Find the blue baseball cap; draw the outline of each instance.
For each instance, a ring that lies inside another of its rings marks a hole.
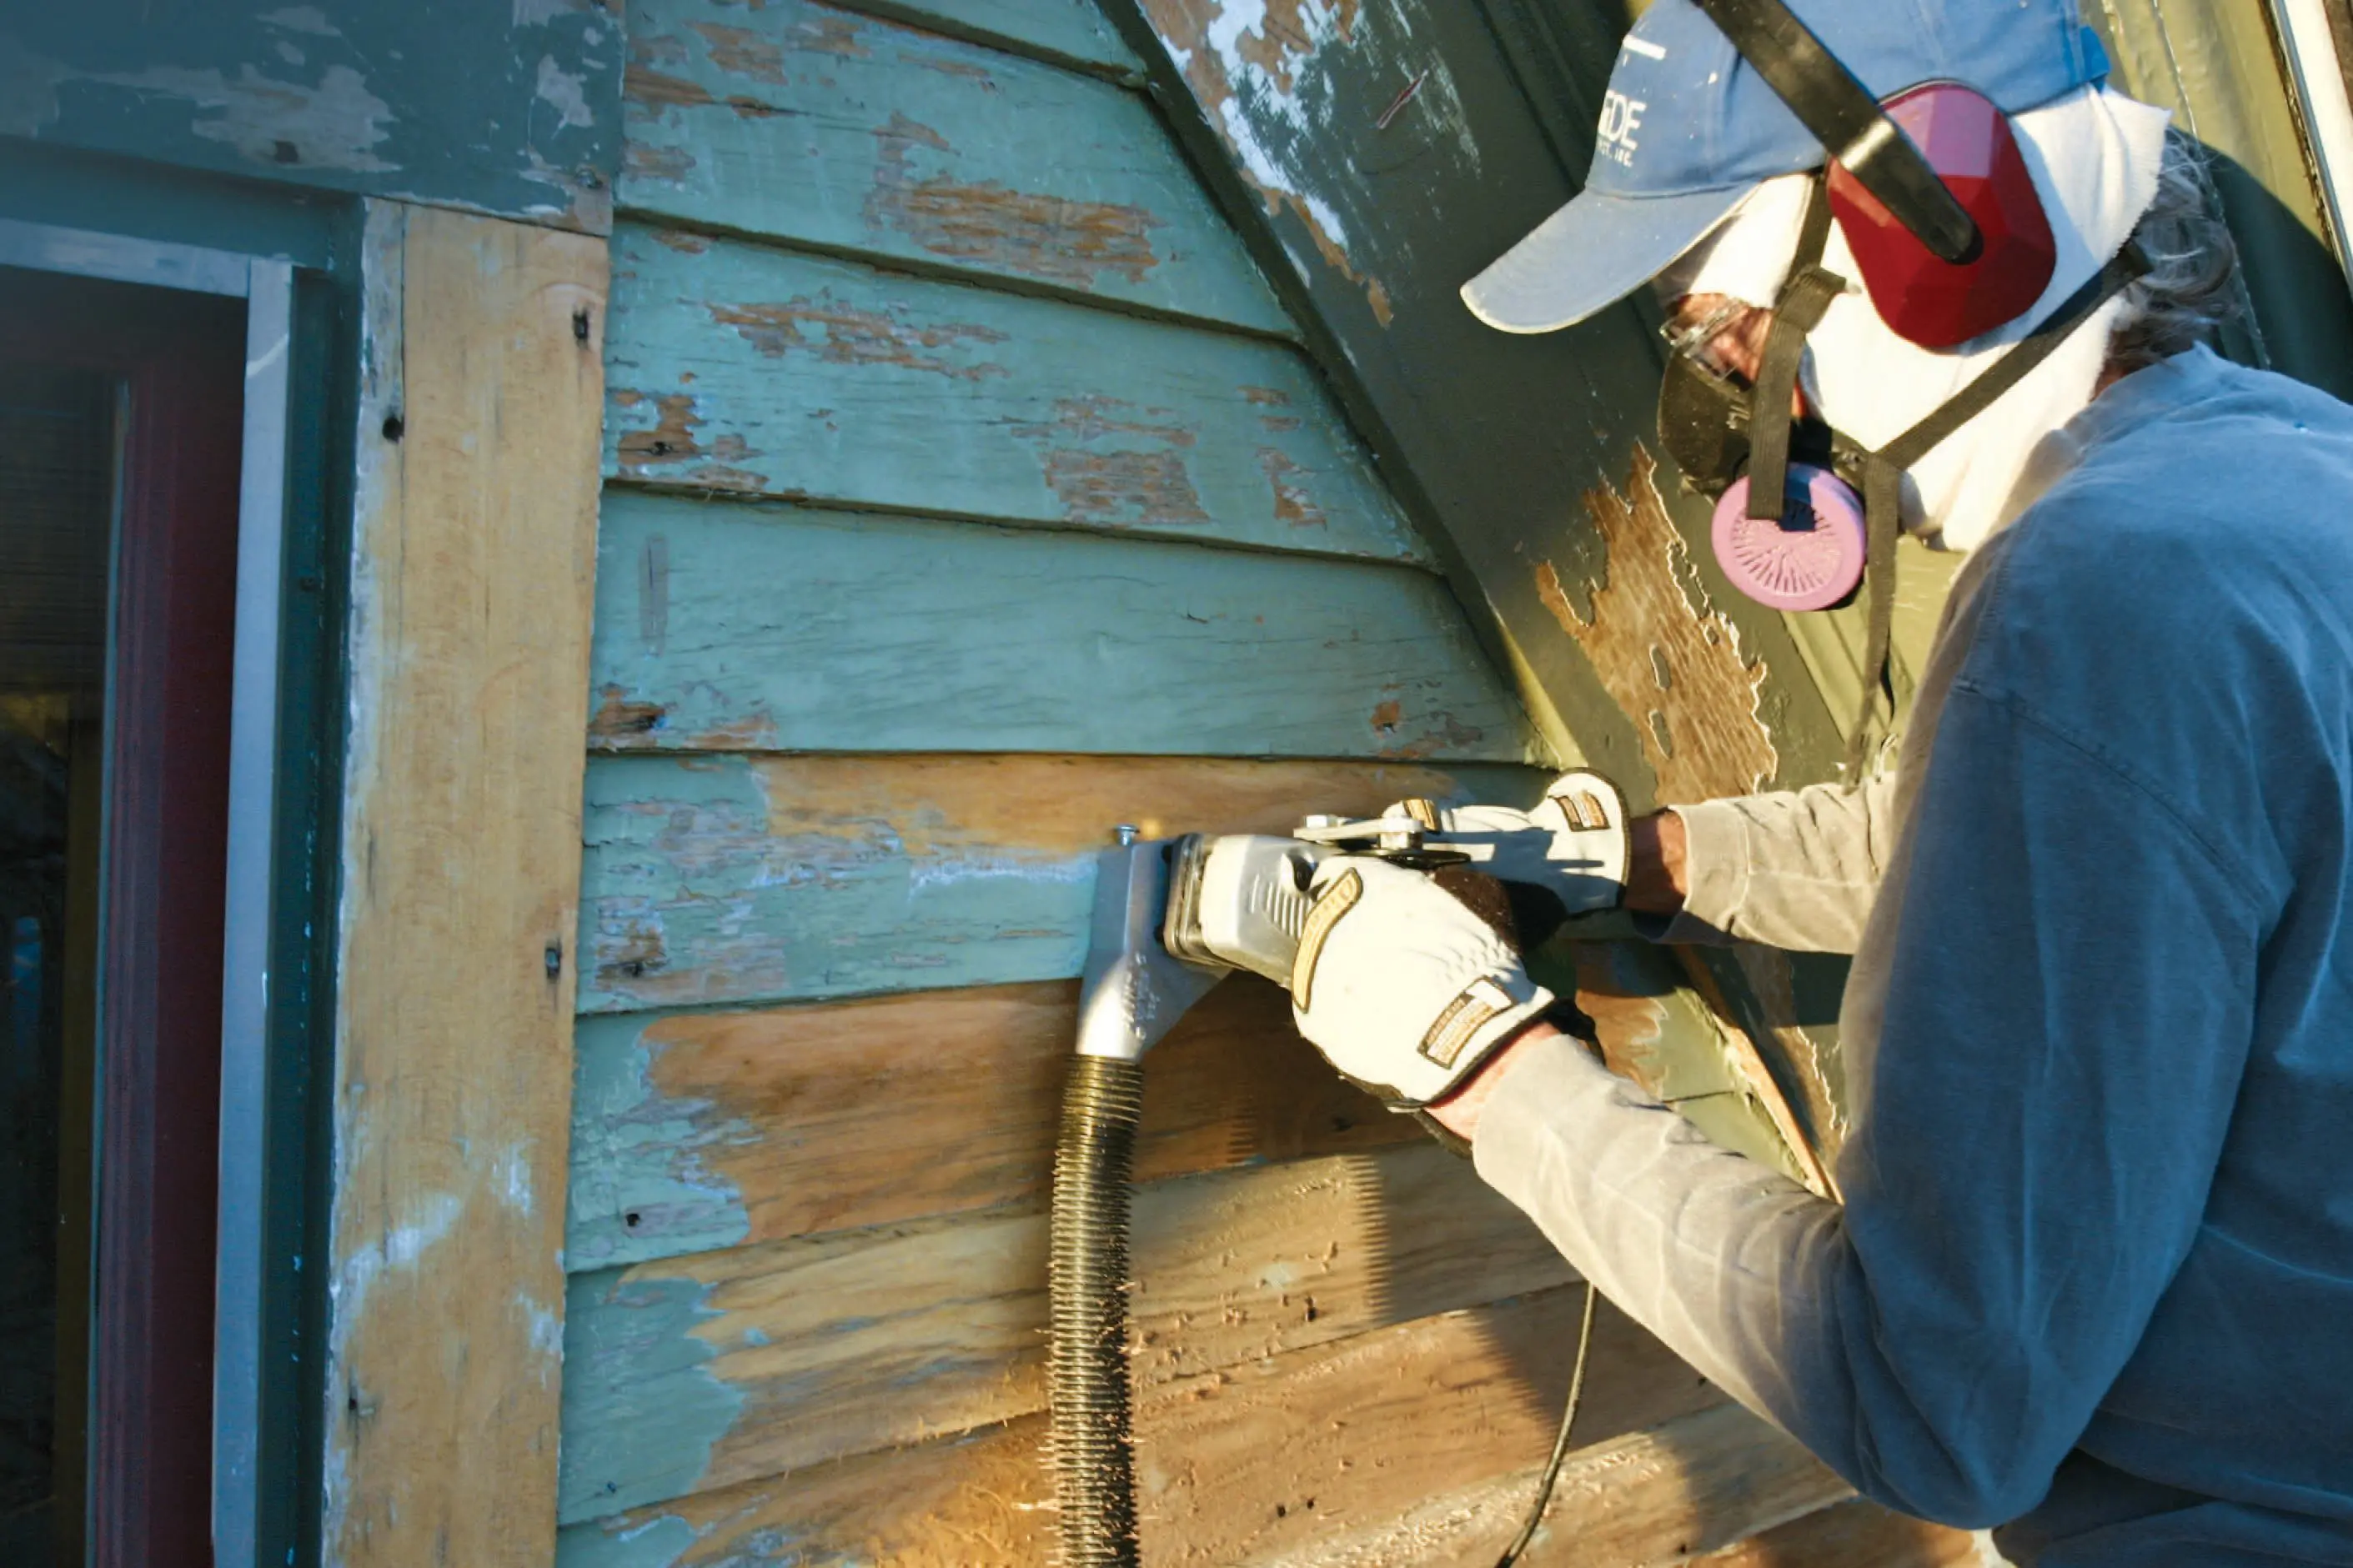
[[[1583,191],[1461,289],[1465,303],[1483,322],[1508,332],[1544,332],[1579,322],[1638,289],[1707,236],[1759,183],[1822,165],[1825,150],[1692,0],[1655,0],[1622,42],[1601,110],[1595,155]],[[2107,76],[2108,58],[2073,0],[1788,0],[1791,9],[1871,92],[1882,100],[1923,81],[1956,81],[1973,88],[2010,114],[2033,108]]]

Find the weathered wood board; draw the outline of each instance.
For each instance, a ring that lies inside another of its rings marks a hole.
[[[575,1271],[1038,1199],[1044,1194],[1077,1022],[1075,981],[881,997],[831,1005],[586,1019],[580,1027],[565,1259]],[[1147,1084],[1136,1168],[1141,1179],[1420,1141],[1420,1129],[1346,1084],[1293,1032],[1284,993],[1263,981],[1238,978],[1219,986],[1146,1059]]]
[[[1673,1418],[1655,1427],[1577,1449],[1560,1472],[1546,1518],[1522,1561],[1530,1568],[1611,1568],[1694,1560],[1852,1497],[1852,1489],[1783,1433],[1728,1402]],[[1426,1496],[1399,1488],[1401,1511],[1367,1520],[1337,1521],[1330,1532],[1283,1556],[1284,1568],[1490,1568],[1518,1532],[1540,1479],[1542,1465],[1535,1462],[1461,1489]],[[1811,1558],[1796,1558],[1789,1568],[1820,1568]]]
[[[1288,345],[877,269],[864,264],[628,223],[617,231],[607,459],[609,474],[676,486],[962,517],[1147,532],[1278,549],[1422,562],[1431,559],[1375,475],[1311,367]]]
[[[323,1520],[327,1560],[352,1566],[441,1562],[542,1568],[551,1550],[562,1337],[561,1201],[568,1134],[581,796],[580,749],[594,562],[605,247],[584,237],[440,211],[376,203],[368,214],[348,710],[333,1053]]]
[[[622,45],[618,6],[600,0],[516,0],[513,5],[247,5],[226,0],[166,5],[10,5],[0,25],[0,134],[243,176],[467,208],[603,233],[610,226],[611,184],[619,160]]]
[[[1217,211],[1142,97],[1112,83],[806,0],[777,0],[751,10],[727,0],[638,0],[630,13],[627,163],[617,195],[628,213],[941,267],[1286,336],[1293,330],[1231,228]]]
[[[1155,837],[1187,831],[1281,831],[1312,811],[1369,812],[1405,795],[1525,802],[1541,790],[1541,776],[1527,769],[1036,755],[881,755],[593,759],[589,771],[582,938],[584,1011],[817,997],[1076,977],[1084,958],[1097,854],[1121,822]]]
[[[1055,63],[1133,81],[1140,73],[1140,62],[1119,37],[1094,0],[843,0],[845,7],[906,22],[934,31]]]
[[[1315,1543],[1354,1524],[1388,1518],[1409,1500],[1453,1492],[1543,1459],[1557,1423],[1583,1292],[1573,1287],[1428,1318],[1140,1391],[1137,1415],[1145,1562],[1215,1568],[1312,1560]],[[886,1562],[902,1568],[1017,1568],[1050,1560],[1054,1525],[1050,1480],[1041,1461],[1042,1415],[981,1431],[699,1495],[567,1529],[560,1540],[561,1568],[710,1568],[776,1558],[815,1567]],[[1719,1405],[1722,1397],[1631,1323],[1603,1307],[1579,1429],[1594,1445]]]
[[[562,1516],[574,1521],[1018,1416],[1044,1407],[1047,1216],[1036,1206],[762,1246],[574,1278],[568,1322]],[[1538,1231],[1456,1157],[1427,1142],[1388,1151],[1178,1178],[1140,1186],[1134,1197],[1134,1375],[1139,1386],[1167,1383],[1562,1282],[1573,1276]]]
[[[2002,1560],[1975,1535],[1899,1515],[1865,1500],[1856,1500],[1793,1521],[1748,1542],[1710,1555],[1705,1561],[1724,1568],[2001,1568]]]
[[[1441,582],[1417,570],[1033,530],[995,530],[920,520],[704,504],[688,497],[607,489],[603,508],[592,744],[618,751],[995,751],[1525,761],[1532,749],[1522,710],[1481,654]]]
[[[1064,980],[760,1010],[590,1017],[580,1026],[566,1265],[581,1270],[1031,1199],[1043,1191],[1075,1023],[1076,985]],[[1346,1087],[1295,1035],[1280,989],[1240,977],[1214,991],[1149,1058],[1138,1173],[1145,1178],[1411,1141],[1419,1131]],[[1578,943],[1570,973],[1547,977],[1591,1017],[1610,1066],[1678,1107],[1723,1141],[1772,1162],[1781,1157],[1736,1108],[1744,1088],[1725,1054],[1665,1047],[1709,1033],[1708,1016],[1678,984],[1673,960],[1641,943]],[[906,1158],[909,1142],[935,1150],[926,1161]]]

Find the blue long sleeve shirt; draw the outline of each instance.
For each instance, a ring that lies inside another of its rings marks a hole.
[[[1514,1057],[1477,1131],[1476,1163],[1602,1290],[1736,1397],[1786,1428],[1870,1498],[1957,1526],[2000,1525],[2004,1552],[2034,1568],[2353,1563],[2353,408],[2199,350],[2124,379],[2066,428],[2074,463],[1968,564],[1956,584],[1892,779],[1852,796],[1810,791],[1689,809],[1693,919],[1742,939],[1856,953],[1840,1025],[1855,1119],[1838,1166],[1843,1208],[1725,1151],[1563,1040]]]

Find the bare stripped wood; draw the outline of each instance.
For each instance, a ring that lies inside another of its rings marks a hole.
[[[1721,1568],[1999,1568],[2002,1561],[1978,1535],[1904,1517],[1860,1498],[1801,1518],[1745,1542],[1694,1560]]]
[[[1656,1427],[1578,1449],[1561,1470],[1546,1519],[1522,1561],[1529,1568],[1613,1568],[1689,1560],[1849,1499],[1852,1489],[1782,1432],[1728,1402],[1668,1421]],[[1346,1524],[1282,1557],[1286,1568],[1489,1568],[1518,1532],[1540,1479],[1542,1465],[1535,1462],[1462,1489],[1429,1496],[1400,1487],[1397,1500],[1408,1505],[1396,1517]]]
[[[1289,336],[1290,321],[1142,96],[1110,82],[807,0],[774,0],[755,9],[721,0],[638,0],[630,6],[628,143],[619,203],[635,214],[946,267]]]
[[[1064,756],[839,755],[593,760],[588,772],[582,1010],[832,996],[1076,977],[1082,966],[1097,852],[1123,822],[1153,837],[1184,832],[1287,831],[1310,811],[1366,812],[1409,795],[1524,803],[1541,788],[1537,773],[1514,768]]]
[[[340,1564],[448,1563],[539,1568],[552,1549],[562,1323],[561,1189],[566,1163],[581,797],[579,750],[594,564],[605,254],[601,240],[438,210],[370,204],[364,259],[364,373],[360,417],[334,1059],[324,1520],[327,1558]]]
[[[1038,1195],[1048,1177],[1060,1089],[1075,1029],[1076,984],[1059,980],[748,1011],[589,1017],[580,1026],[565,1260],[576,1271],[995,1205]],[[1215,990],[1146,1060],[1148,1084],[1137,1172],[1147,1178],[1418,1140],[1419,1131],[1347,1086],[1294,1034],[1282,991],[1240,976]],[[1678,981],[1672,957],[1641,942],[1580,942],[1571,973],[1554,978],[1594,1020],[1609,1064],[1738,1145],[1745,1121],[1709,1114],[1737,1088],[1723,1055],[1700,1049],[1714,1026]],[[1461,781],[1386,779],[1379,788],[1430,787]],[[1770,1137],[1753,1140],[1759,1158],[1780,1157]],[[905,1157],[909,1142],[935,1151],[923,1161]]]
[[[1290,346],[982,288],[878,271],[862,264],[630,223],[617,229],[607,464],[616,476],[726,492],[1249,544],[1264,548],[1425,563],[1432,559],[1386,490],[1312,367]]]
[[[1335,1530],[1393,1512],[1400,1496],[1449,1491],[1543,1458],[1557,1422],[1583,1292],[1572,1287],[1421,1320],[1139,1392],[1137,1414],[1145,1562],[1152,1566],[1284,1562]],[[1054,1526],[1051,1483],[1041,1461],[1045,1419],[1032,1415],[993,1428],[757,1480],[574,1526],[560,1538],[561,1568],[719,1568],[769,1562],[814,1568],[888,1563],[898,1568],[1022,1568],[1050,1560]],[[1599,1442],[1715,1405],[1722,1397],[1629,1321],[1604,1306],[1579,1428]]]
[[[951,37],[966,38],[1044,59],[1129,79],[1140,71],[1140,61],[1120,39],[1096,0],[843,0],[844,7],[913,24]]]
[[[1076,982],[1048,982],[742,1012],[587,1019],[580,1027],[565,1262],[575,1271],[1037,1199],[1049,1180],[1060,1096],[1077,1025]],[[1420,1141],[1420,1130],[1345,1083],[1293,1032],[1285,994],[1263,981],[1240,976],[1218,987],[1150,1056],[1136,1173],[1142,1179]]]
[[[571,1299],[561,1513],[575,1521],[1012,1417],[1044,1407],[1047,1219],[1033,1208],[764,1246],[575,1279]],[[1455,1156],[1429,1144],[1149,1183],[1134,1194],[1134,1377],[1142,1385],[1220,1376],[1219,1369],[1564,1281],[1570,1271],[1534,1226]]]

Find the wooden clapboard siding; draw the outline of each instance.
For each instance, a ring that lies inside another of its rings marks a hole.
[[[576,1271],[1038,1199],[1046,1184],[1076,1021],[1076,982],[1050,982],[751,1011],[585,1019],[579,1034],[566,1265]],[[1422,1141],[1420,1130],[1343,1082],[1293,1032],[1284,993],[1261,980],[1239,978],[1219,986],[1149,1058],[1136,1173],[1143,1179]]]
[[[1335,1533],[1543,1459],[1558,1418],[1583,1291],[1572,1287],[1418,1321],[1142,1390],[1138,1400],[1139,1486],[1145,1561],[1205,1567],[1315,1561],[1315,1545]],[[703,1568],[770,1562],[818,1566],[889,1563],[899,1568],[1024,1568],[1051,1558],[1054,1524],[1040,1415],[1003,1426],[650,1506],[564,1531],[557,1558],[563,1568]],[[1718,1405],[1722,1399],[1635,1325],[1604,1306],[1579,1428],[1597,1444]],[[1661,1463],[1651,1486],[1677,1486],[1683,1472]],[[1391,1556],[1379,1568],[1420,1561]]]
[[[704,504],[687,497],[607,491],[603,510],[592,739],[612,750],[1015,751],[1527,761],[1532,741],[1513,694],[1482,658],[1442,584],[1420,572],[1292,556],[1218,551],[1060,531],[999,531],[922,520]]]
[[[1289,320],[1143,98],[1115,84],[807,0],[775,0],[754,10],[723,0],[636,0],[629,9],[628,153],[617,196],[626,212],[968,271],[1285,336]]]
[[[1304,360],[1289,346],[895,272],[856,262],[631,223],[617,228],[607,444],[608,474],[695,489],[1012,521],[1149,532],[1278,549],[1424,563],[1430,560]]]
[[[1855,1500],[1791,1521],[1749,1541],[1700,1559],[1719,1568],[1998,1568],[2002,1560],[1975,1535],[1899,1515],[1863,1500]]]
[[[577,1277],[574,1280],[561,1513],[572,1521],[1009,1418],[1044,1407],[1046,1216],[1035,1206],[764,1246]],[[1135,1194],[1134,1377],[1139,1386],[1167,1383],[1566,1281],[1570,1270],[1526,1219],[1479,1181],[1467,1163],[1427,1142],[1384,1152],[1209,1173],[1145,1184]]]
[[[605,247],[584,237],[395,203],[368,210],[348,712],[332,1105],[333,1187],[327,1275],[323,1531],[326,1560],[341,1564],[449,1563],[540,1568],[551,1552],[563,1300],[560,1253],[575,965],[565,952],[577,919],[580,756],[593,569]]]
[[[1095,71],[1134,85],[1139,80],[1140,63],[1093,0],[842,0],[844,8],[905,22],[930,30],[1077,69]]]
[[[565,1260],[583,1270],[1033,1199],[1045,1184],[1075,1020],[1076,984],[1054,981],[741,1012],[693,1012],[587,1018],[580,1028]],[[1419,1131],[1344,1084],[1294,1034],[1282,992],[1250,978],[1222,984],[1149,1058],[1138,1175],[1148,1178],[1419,1140]],[[1578,943],[1567,973],[1549,975],[1592,1019],[1610,1064],[1713,1130],[1728,1121],[1736,1142],[1753,1120],[1713,1114],[1741,1089],[1723,1056],[1660,1052],[1665,1039],[1706,1029],[1704,1015],[1675,984],[1672,961],[1642,943]],[[910,1144],[935,1152],[923,1161],[906,1157]]]
[[[1120,822],[1155,837],[1183,831],[1282,831],[1311,811],[1366,812],[1408,795],[1525,802],[1541,787],[1541,775],[1522,768],[1254,763],[1220,759],[933,754],[594,759],[589,772],[582,945],[585,1011],[828,996],[1075,977],[1083,959],[1096,855]],[[1093,721],[1088,696],[1072,690],[1068,712],[1074,725]],[[824,649],[813,646],[802,668],[823,668]]]
[[[1572,1454],[1555,1485],[1546,1521],[1523,1560],[1530,1568],[1620,1568],[1697,1558],[1852,1497],[1852,1489],[1786,1435],[1728,1402],[1670,1419],[1650,1429],[1583,1447]],[[1404,1510],[1366,1520],[1338,1521],[1329,1533],[1284,1556],[1285,1568],[1489,1568],[1519,1531],[1542,1474],[1539,1461],[1455,1490],[1398,1500]],[[1789,1568],[1820,1568],[1810,1558],[1797,1558]]]

